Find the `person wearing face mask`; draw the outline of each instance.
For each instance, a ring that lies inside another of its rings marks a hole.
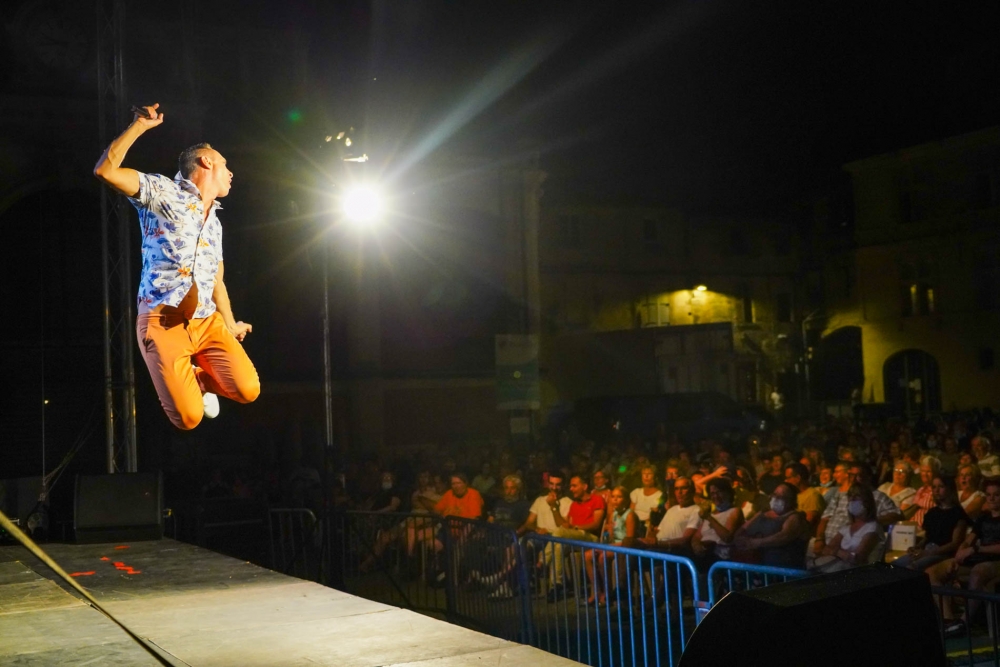
[[[860,484],[852,484],[847,493],[850,523],[842,527],[810,566],[811,570],[824,573],[839,571],[867,563],[884,537],[876,518],[876,507],[874,498],[869,488]]]
[[[709,564],[719,560],[728,560],[731,553],[731,544],[739,527],[743,525],[744,519],[741,508],[734,505],[734,489],[727,478],[712,479],[708,484],[708,493],[713,506],[711,510],[703,508],[701,512],[702,523],[692,539],[692,548],[696,556],[704,560]]]
[[[382,471],[380,481],[380,489],[372,496],[368,499],[362,509],[375,512],[384,513],[398,511],[402,503],[399,493],[394,489],[395,481],[395,475],[390,471]]]
[[[769,509],[757,515],[737,530],[734,542],[737,551],[733,559],[773,566],[802,569],[804,565],[804,558],[808,533],[808,526],[802,514],[797,511],[797,491],[789,484],[781,482],[771,495]]]

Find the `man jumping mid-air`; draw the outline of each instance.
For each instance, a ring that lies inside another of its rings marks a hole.
[[[121,166],[126,153],[140,135],[164,122],[157,104],[144,108],[148,118],[137,113],[131,125],[109,145],[93,171],[96,177],[128,198],[138,211],[142,234],[142,267],[139,287],[136,330],[139,345],[162,405],[170,421],[180,429],[193,429],[204,418],[218,415],[218,395],[243,403],[254,401],[260,393],[260,378],[240,343],[253,327],[234,319],[223,276],[222,228],[215,211],[220,207],[217,199],[228,195],[233,177],[222,155],[205,142],[184,150],[179,157],[179,171],[173,180],[158,174],[145,174]]]

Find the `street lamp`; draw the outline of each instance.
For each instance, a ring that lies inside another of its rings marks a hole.
[[[345,219],[359,226],[370,225],[378,222],[384,212],[384,198],[382,192],[377,186],[370,184],[358,184],[350,187],[346,190],[341,200],[341,206]]]

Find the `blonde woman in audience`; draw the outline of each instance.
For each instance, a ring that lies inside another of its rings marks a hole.
[[[630,509],[634,512],[639,523],[639,536],[645,536],[648,529],[652,527],[649,523],[650,519],[650,512],[658,508],[663,494],[662,490],[656,486],[657,479],[655,466],[646,464],[641,470],[641,480],[642,486],[633,490],[630,495]]]
[[[711,562],[730,559],[731,545],[739,528],[744,522],[743,512],[734,502],[734,490],[728,479],[722,478],[713,480],[708,483],[708,493],[713,506],[711,510],[703,508],[701,512],[702,523],[692,539],[692,548],[695,555]]]
[[[909,503],[917,491],[908,485],[908,481],[912,473],[912,471],[908,463],[902,459],[898,459],[892,469],[892,481],[883,484],[877,488],[892,500],[900,510],[904,503]]]
[[[630,547],[635,543],[637,523],[635,512],[629,507],[627,491],[622,485],[611,490],[609,498],[608,512],[602,530],[601,541],[607,544]],[[585,568],[591,584],[591,594],[587,601],[588,605],[596,604],[603,606],[606,602],[606,593],[610,591],[607,579],[616,580],[621,585],[627,569],[625,557],[619,558],[619,554],[611,553],[596,549],[585,551]]]
[[[974,464],[960,467],[956,478],[958,489],[958,501],[968,516],[970,521],[974,521],[982,511],[985,500],[985,494],[979,490],[981,479],[979,467]]]

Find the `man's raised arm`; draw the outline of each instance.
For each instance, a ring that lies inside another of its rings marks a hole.
[[[106,184],[129,197],[135,197],[139,192],[139,177],[138,172],[132,169],[121,167],[125,154],[139,136],[149,129],[157,126],[163,122],[164,114],[155,112],[159,103],[145,107],[150,117],[146,118],[136,115],[133,121],[125,131],[112,142],[103,154],[94,169],[94,175]]]

